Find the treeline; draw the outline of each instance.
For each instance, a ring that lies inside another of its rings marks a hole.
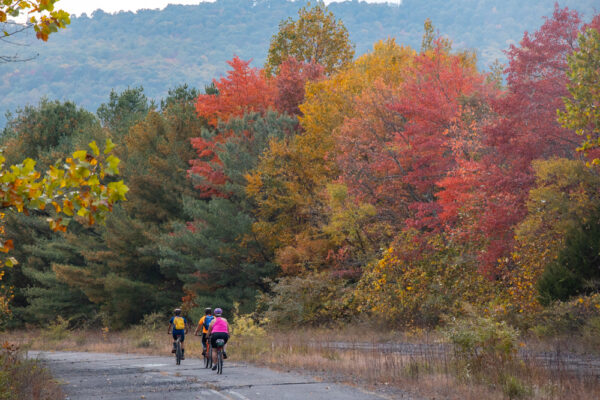
[[[434,326],[470,307],[521,323],[551,303],[597,293],[600,216],[600,178],[594,163],[598,120],[593,111],[600,15],[586,24],[574,10],[556,8],[541,28],[508,49],[505,87],[501,72],[480,73],[474,53],[453,50],[451,40],[439,37],[428,20],[419,50],[397,44],[393,39],[377,42],[370,52],[354,59],[346,28],[321,4],[300,10],[298,19],[285,21],[271,42],[266,70],[252,68],[249,62],[234,56],[227,74],[201,91],[181,85],[158,104],[149,101],[140,87],[113,93],[94,115],[70,102],[46,101],[16,112],[1,135],[8,162],[29,156],[46,166],[93,139],[101,143],[110,137],[121,160],[121,175],[129,187],[128,201],[116,207],[103,226],[85,227],[72,222],[66,234],[52,234],[43,215],[6,214],[5,235],[14,239],[18,267],[8,271],[3,283],[14,287],[13,318],[6,324],[47,323],[61,315],[75,325],[101,325],[122,328],[154,312],[165,312],[180,303],[193,318],[207,305],[258,313],[274,323],[288,325],[353,321],[372,317],[392,327]],[[578,133],[588,134],[593,139],[577,151],[584,139]]]
[[[25,58],[40,56],[26,63],[0,65],[0,91],[4,94],[0,99],[0,128],[5,124],[4,112],[29,104],[44,96],[54,99],[69,100],[88,110],[96,110],[113,88],[120,92],[129,87],[143,86],[148,97],[155,100],[165,97],[168,89],[186,83],[201,87],[225,72],[226,61],[235,55],[247,60],[252,59],[255,66],[261,66],[265,60],[270,39],[280,20],[294,15],[304,2],[277,0],[243,1],[220,0],[191,6],[171,5],[162,11],[156,10],[110,14],[98,11],[92,15],[73,18],[69,28],[52,36],[46,44],[32,38],[30,43],[21,36],[14,41],[28,46],[12,46],[3,42],[2,53],[8,55],[17,54]],[[543,23],[542,16],[551,14],[554,0],[527,2],[512,0],[499,4],[492,0],[476,0],[430,1],[404,0],[401,5],[373,4],[358,1],[334,2],[329,7],[346,25],[358,54],[365,54],[377,40],[395,37],[398,42],[419,48],[423,20],[429,18],[462,49],[478,49],[480,68],[487,68],[495,59],[506,60],[502,50],[510,43],[517,43],[523,31],[533,31]],[[566,0],[560,3],[583,12],[588,19],[594,11],[595,0]]]

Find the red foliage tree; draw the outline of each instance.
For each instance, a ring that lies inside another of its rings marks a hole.
[[[251,61],[245,61],[236,56],[232,60],[227,62],[232,69],[228,71],[227,76],[213,82],[218,92],[217,94],[203,94],[198,97],[196,108],[199,115],[205,117],[212,126],[216,126],[219,120],[226,122],[233,116],[240,116],[249,111],[263,112],[274,105],[274,92],[263,71],[249,66]]]
[[[567,95],[566,86],[567,55],[574,51],[581,24],[578,14],[574,11],[556,7],[552,17],[547,19],[540,29],[532,35],[526,33],[518,46],[511,46],[507,53],[509,61],[506,92],[491,103],[492,111],[497,115],[482,133],[482,144],[485,148],[477,158],[469,157],[457,153],[459,167],[438,184],[444,189],[438,194],[443,210],[441,215],[446,226],[467,240],[481,244],[480,258],[482,271],[491,276],[499,274],[496,268],[498,260],[507,256],[513,244],[513,229],[526,215],[525,201],[534,182],[534,174],[530,165],[534,159],[554,157],[574,157],[578,139],[574,132],[561,128],[556,119],[556,110],[562,107],[562,97]]]
[[[274,78],[276,93],[274,102],[278,111],[287,113],[291,115],[300,115],[299,105],[304,101],[306,83],[310,81],[316,81],[325,77],[325,68],[318,64],[298,61],[292,57],[279,65],[279,74]]]
[[[464,100],[483,90],[483,77],[460,56],[449,54],[439,45],[434,51],[421,54],[415,58],[412,72],[400,88],[392,89],[378,82],[372,90],[365,91],[356,102],[356,117],[346,120],[338,137],[340,152],[338,159],[345,183],[361,201],[371,202],[377,206],[380,216],[399,226],[406,223],[418,227],[437,228],[439,207],[436,202],[437,182],[456,166],[452,148],[454,136],[462,134],[458,129],[454,129],[461,117]]]
[[[231,68],[226,77],[212,81],[217,93],[200,95],[197,100],[196,107],[198,115],[204,117],[213,128],[214,132],[192,139],[191,143],[197,154],[197,158],[190,161],[191,167],[187,174],[191,176],[201,177],[200,182],[196,187],[200,192],[200,196],[206,198],[217,195],[224,195],[213,188],[221,186],[226,182],[227,178],[220,170],[213,168],[221,162],[215,152],[216,147],[227,138],[228,132],[217,130],[219,122],[226,122],[235,117],[240,117],[249,112],[256,112],[263,113],[269,109],[273,109],[293,115],[300,114],[298,107],[304,99],[304,92],[305,86],[308,81],[319,79],[324,76],[324,69],[319,64],[299,62],[292,58],[281,64],[279,75],[269,79],[263,70],[249,67],[250,61],[243,61],[237,56],[228,62]]]

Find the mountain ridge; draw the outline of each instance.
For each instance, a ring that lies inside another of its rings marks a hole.
[[[200,88],[227,71],[226,61],[237,55],[244,59],[253,59],[252,65],[260,67],[264,62],[272,35],[277,32],[279,21],[294,16],[305,1],[263,0],[243,2],[232,0],[219,0],[215,2],[195,5],[169,5],[161,10],[142,10],[112,14],[97,10],[91,16],[83,15],[73,18],[72,23],[65,31],[53,35],[46,44],[31,40],[29,51],[39,53],[39,57],[24,64],[0,64],[0,89],[5,94],[0,101],[0,118],[7,111],[38,102],[41,97],[73,101],[92,112],[108,98],[111,89],[120,90],[134,86],[143,86],[149,97],[159,99],[171,88],[184,83]],[[480,68],[484,68],[496,59],[504,60],[503,50],[521,39],[524,31],[532,31],[543,23],[542,17],[552,14],[554,1],[539,1],[534,4],[508,0],[500,7],[492,0],[461,0],[450,3],[439,0],[404,0],[402,4],[351,2],[330,3],[329,8],[347,27],[359,55],[369,51],[377,40],[395,37],[399,43],[419,48],[424,20],[430,18],[440,33],[451,38],[458,49],[475,49],[478,54]],[[593,10],[593,0],[570,0],[559,3],[589,15]],[[6,120],[0,119],[0,128]]]

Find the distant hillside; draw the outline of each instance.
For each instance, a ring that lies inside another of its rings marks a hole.
[[[3,95],[0,99],[0,115],[23,105],[36,103],[42,97],[69,99],[93,111],[107,99],[110,90],[142,85],[149,97],[160,98],[172,87],[184,83],[201,88],[226,70],[226,61],[236,54],[245,59],[253,58],[255,66],[261,66],[265,60],[271,36],[277,31],[279,22],[289,16],[295,16],[303,1],[292,2],[281,0],[219,0],[214,3],[202,3],[196,6],[172,5],[161,11],[147,10],[131,13],[107,14],[98,10],[91,17],[83,16],[73,19],[67,30],[51,37],[48,43],[34,42],[25,52],[39,53],[38,59],[20,64],[0,64],[0,89]],[[477,49],[481,67],[488,66],[495,58],[504,59],[502,51],[511,43],[518,42],[526,30],[532,31],[541,25],[543,17],[552,13],[555,0],[524,1],[520,0],[493,1],[487,0],[404,0],[402,5],[372,4],[354,1],[330,4],[329,8],[345,22],[359,55],[368,51],[376,40],[395,36],[399,42],[418,48],[421,40],[423,21],[429,17],[441,33],[449,36],[459,48]],[[583,13],[589,19],[597,0],[570,0],[559,2]],[[2,45],[1,50],[15,51]],[[2,117],[0,127],[5,124]]]

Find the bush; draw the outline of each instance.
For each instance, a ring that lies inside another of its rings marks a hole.
[[[140,325],[147,330],[155,331],[165,327],[167,319],[164,314],[156,312],[145,315],[143,318]]]
[[[47,329],[43,332],[43,336],[47,339],[57,341],[59,341],[68,337],[70,332],[69,329],[69,320],[65,319],[59,315],[55,322],[48,325]]]
[[[532,391],[528,386],[523,383],[520,379],[512,375],[507,375],[502,377],[502,389],[504,394],[510,399],[519,399],[524,398],[530,395]]]
[[[597,211],[589,220],[567,234],[564,247],[561,251],[556,262],[549,265],[543,273],[538,282],[537,286],[540,297],[540,303],[547,306],[553,301],[558,300],[565,301],[574,296],[590,293],[598,288],[591,284],[600,280],[600,217]]]
[[[5,400],[35,399],[42,400],[51,400],[64,398],[64,395],[47,370],[41,366],[37,360],[30,360],[24,358],[22,353],[18,346],[8,343],[4,343],[0,349],[0,399]]]
[[[239,314],[239,306],[236,302],[234,305],[234,313],[232,327],[232,331],[236,336],[261,337],[266,336],[266,332],[263,326],[269,322],[267,318],[260,319],[254,314]]]
[[[535,319],[535,324],[531,331],[538,337],[543,338],[585,336],[587,340],[593,342],[593,337],[596,333],[596,341],[600,334],[600,329],[598,320],[600,317],[600,294],[595,294],[590,296],[585,296],[566,302],[556,302],[542,311]]]
[[[258,310],[271,322],[280,327],[287,327],[311,324],[321,324],[325,321],[335,321],[349,317],[349,308],[345,299],[350,291],[346,280],[337,278],[326,272],[312,272],[301,276],[289,277],[282,278],[271,284],[271,294],[263,294],[259,299]]]
[[[505,321],[497,322],[490,318],[478,316],[467,316],[466,318],[456,319],[450,322],[443,330],[444,335],[455,347],[456,353],[460,359],[466,360],[473,365],[495,365],[499,362],[503,363],[512,360],[517,351],[519,334],[518,330],[510,326]]]

